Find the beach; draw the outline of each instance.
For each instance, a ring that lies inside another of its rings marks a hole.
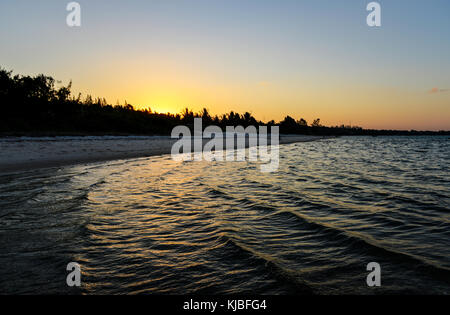
[[[0,266],[0,294],[87,294],[230,295],[375,294],[366,282],[368,263],[378,262],[382,269],[382,286],[377,288],[377,294],[446,294],[450,293],[449,193],[450,181],[448,163],[450,144],[446,137],[342,137],[333,139],[279,145],[279,169],[271,173],[260,172],[260,161],[173,161],[171,154],[21,171],[0,175]],[[100,152],[119,151],[165,142],[131,138],[105,140],[101,147],[98,140],[65,139],[65,146],[42,139],[41,144],[24,141],[22,151],[37,153],[40,147],[76,153],[92,150],[97,156]],[[81,286],[67,286],[68,265],[72,262],[79,263],[81,272]]]
[[[67,166],[65,165],[81,164],[105,161],[144,157],[168,154],[170,154],[172,146],[177,140],[166,136],[79,136],[70,137],[65,136],[61,137],[10,137],[0,138],[0,173],[7,173],[42,168]],[[323,139],[325,137],[319,136],[297,135],[280,135],[280,144],[286,144],[298,142],[305,142]],[[209,141],[209,139],[204,139],[203,142]]]

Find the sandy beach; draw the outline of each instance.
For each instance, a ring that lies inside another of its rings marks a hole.
[[[82,137],[79,136],[75,137],[14,137],[0,138],[0,173],[5,173],[49,167],[58,167],[67,165],[88,163],[121,159],[135,158],[159,155],[170,154],[172,146],[177,140],[166,136],[90,136]],[[325,138],[320,136],[294,135],[280,135],[280,144],[285,144],[318,140]],[[210,141],[204,138],[204,142]]]

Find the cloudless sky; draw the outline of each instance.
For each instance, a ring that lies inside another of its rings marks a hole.
[[[240,112],[249,111],[258,119],[279,121],[289,114],[297,119],[304,118],[309,122],[319,117],[325,125],[353,124],[368,128],[377,128],[450,130],[450,0],[379,0],[382,10],[382,27],[370,28],[366,23],[368,0],[327,1],[323,0],[132,0],[124,1],[102,0],[79,0],[81,7],[81,28],[71,28],[66,25],[66,5],[71,1],[53,0],[41,1],[1,0],[0,5],[0,66],[20,74],[48,74],[66,84],[73,79],[73,92],[103,97],[113,104],[126,101],[139,108],[150,108],[160,112],[177,112],[187,106],[197,111],[206,106],[215,115],[233,110]]]

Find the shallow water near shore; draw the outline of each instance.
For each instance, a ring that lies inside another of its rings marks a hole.
[[[299,294],[450,293],[450,142],[448,137],[346,137],[312,142],[296,143],[280,146],[280,166],[276,173],[261,173],[257,162],[174,162],[169,155],[36,170],[0,176],[0,293],[147,294]],[[381,288],[369,288],[366,284],[368,262],[378,262],[381,266]],[[82,273],[80,289],[66,286],[68,262],[79,262]]]

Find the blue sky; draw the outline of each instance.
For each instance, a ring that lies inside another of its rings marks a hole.
[[[69,1],[29,1],[15,0],[0,2],[0,65],[17,73],[29,74],[46,73],[65,83],[72,79],[75,91],[105,97],[112,103],[125,100],[140,107],[150,106],[156,110],[175,112],[188,105],[196,109],[206,106],[218,114],[229,110],[250,111],[260,119],[280,119],[287,114],[311,120],[319,116],[327,124],[353,123],[372,128],[433,129],[450,129],[450,75],[450,2],[442,0],[420,1],[393,0],[380,2],[382,9],[382,27],[372,29],[366,25],[366,6],[370,1],[359,0],[339,1],[248,0],[116,1],[109,0],[79,1],[82,9],[82,24],[79,29],[66,26],[66,6]]]

